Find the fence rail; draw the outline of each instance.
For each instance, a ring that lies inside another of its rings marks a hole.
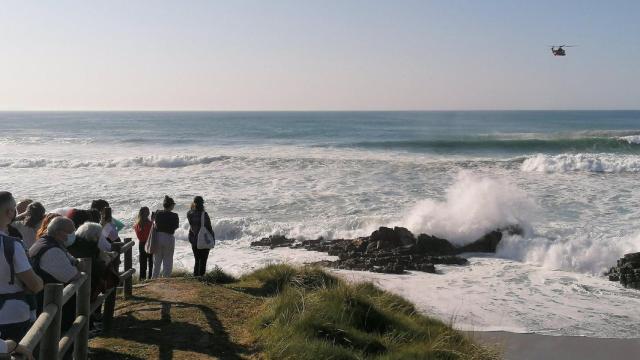
[[[65,286],[61,284],[45,284],[44,293],[43,310],[22,340],[19,343],[33,352],[39,344],[39,352],[38,359],[44,360],[57,359],[62,359],[66,352],[73,346],[73,358],[77,360],[87,359],[88,353],[89,321],[91,315],[104,303],[103,322],[103,331],[107,333],[111,331],[116,297],[116,287],[112,288],[99,295],[93,303],[90,302],[91,292],[91,258],[84,258],[79,260],[78,268],[81,272],[81,276],[71,283]],[[112,250],[118,252],[118,259],[119,285],[123,285],[123,296],[126,300],[132,296],[132,275],[136,272],[132,267],[132,249],[134,242],[129,238],[125,238],[124,243],[116,242],[112,244]],[[76,294],[76,308],[74,321],[70,328],[61,335],[62,307]],[[124,272],[119,272],[121,255],[124,255]],[[0,355],[1,360],[9,357]]]

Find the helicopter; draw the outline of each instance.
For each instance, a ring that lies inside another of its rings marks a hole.
[[[577,45],[563,45],[557,46],[557,49],[555,48],[556,46],[552,45],[551,48],[551,50],[554,56],[566,56],[566,52],[564,48],[567,47],[574,47]]]

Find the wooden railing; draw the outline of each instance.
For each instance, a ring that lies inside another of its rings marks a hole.
[[[92,313],[104,303],[103,320],[103,331],[107,333],[111,331],[116,298],[116,287],[109,289],[106,293],[100,294],[94,302],[90,303],[91,289],[91,259],[84,258],[79,260],[78,268],[81,272],[81,276],[77,279],[64,287],[60,284],[47,284],[44,289],[43,311],[20,342],[20,344],[33,352],[39,344],[39,355],[35,354],[40,360],[61,359],[73,344],[73,358],[79,360],[87,359],[88,352],[89,320]],[[123,287],[123,295],[126,300],[132,296],[132,275],[136,272],[132,267],[132,248],[134,243],[130,238],[126,238],[123,243],[116,242],[112,244],[112,250],[124,255],[124,272],[119,273],[120,283]],[[71,327],[65,333],[61,334],[62,308],[71,298],[76,294],[76,310],[75,319]],[[118,259],[118,270],[120,262]]]

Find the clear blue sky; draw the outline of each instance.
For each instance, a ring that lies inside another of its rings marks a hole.
[[[458,109],[640,109],[640,1],[382,1],[366,0],[276,1],[0,1],[0,110],[229,110]],[[563,43],[579,44],[565,58],[553,57],[547,45]]]

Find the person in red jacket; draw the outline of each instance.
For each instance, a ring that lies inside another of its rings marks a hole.
[[[140,208],[134,228],[137,237],[139,241],[139,262],[140,266],[139,279],[143,280],[147,279],[147,267],[148,269],[148,278],[151,278],[153,269],[153,256],[145,251],[145,245],[150,233],[152,226],[152,221],[149,219],[150,211],[148,207]]]

